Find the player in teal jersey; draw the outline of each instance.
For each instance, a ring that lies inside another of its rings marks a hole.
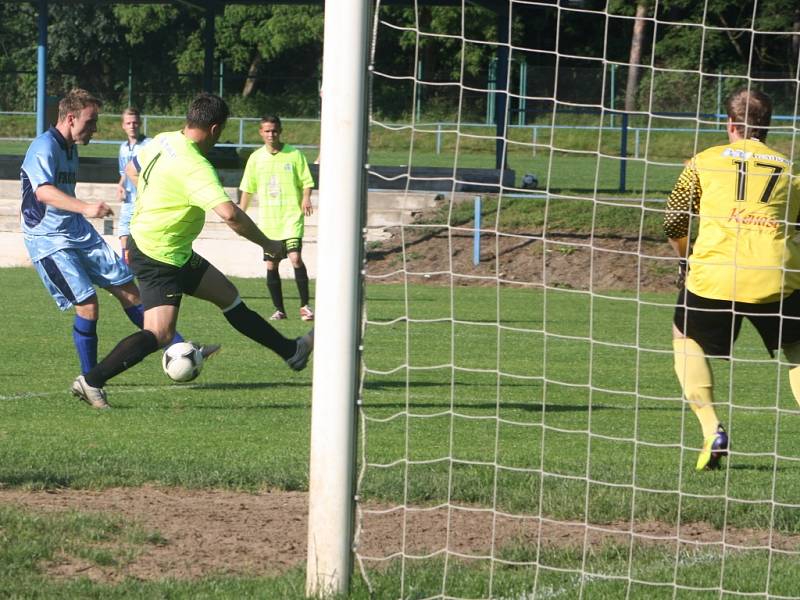
[[[141,116],[139,110],[133,107],[127,107],[122,114],[122,127],[127,139],[121,143],[118,154],[118,165],[120,176],[118,184],[118,199],[121,203],[120,213],[118,221],[118,232],[123,260],[127,263],[127,240],[130,234],[130,224],[135,204],[136,188],[125,172],[127,165],[143,146],[151,140],[140,133]]]
[[[228,321],[236,330],[278,354],[293,370],[303,370],[313,349],[313,331],[295,340],[285,338],[241,300],[237,289],[230,280],[192,249],[192,243],[204,226],[206,210],[212,210],[236,233],[262,247],[266,254],[279,252],[283,245],[266,237],[246,214],[231,201],[222,187],[216,172],[205,156],[218,141],[228,117],[228,107],[220,97],[204,92],[191,101],[184,130],[159,134],[130,162],[125,172],[139,187],[128,246],[131,267],[138,278],[144,309],[144,329],[123,339],[94,369],[76,378],[72,390],[90,403],[106,399],[104,385],[108,380],[136,364],[171,340],[174,333],[182,296],[188,294],[213,303],[220,308]]]
[[[294,270],[295,280],[300,298],[300,318],[305,321],[311,321],[314,317],[309,301],[309,280],[306,266],[302,259],[302,241],[304,230],[304,217],[314,214],[310,196],[314,183],[305,155],[291,145],[280,142],[282,127],[278,116],[263,116],[261,122],[259,133],[265,145],[254,152],[248,159],[240,186],[241,194],[241,208],[246,211],[252,194],[257,193],[259,200],[259,227],[269,238],[283,241],[283,251],[278,255],[264,257],[267,269],[266,283],[275,309],[271,320],[286,319],[279,268],[279,261],[288,256]]]

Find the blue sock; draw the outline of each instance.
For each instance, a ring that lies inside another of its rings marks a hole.
[[[124,310],[130,321],[140,329],[144,328],[143,327],[144,319],[144,310],[142,305],[138,304],[124,309]]]
[[[144,317],[143,319],[144,310],[141,304],[139,304],[124,309],[124,310],[130,321],[140,329],[143,329]],[[170,343],[170,345],[176,343],[184,341],[184,339],[177,331],[174,337]]]
[[[97,360],[98,338],[96,332],[97,321],[85,319],[75,314],[73,326],[73,339],[80,363],[82,374],[86,374],[90,370],[97,364]]]

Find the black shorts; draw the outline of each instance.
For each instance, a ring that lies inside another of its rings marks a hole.
[[[150,258],[139,250],[133,238],[129,237],[127,243],[130,266],[136,276],[144,310],[163,305],[179,306],[184,293],[192,295],[198,287],[203,276],[210,265],[208,261],[194,251],[189,259],[183,266],[179,267]]]
[[[766,348],[772,357],[777,349],[800,341],[800,289],[778,302],[758,304],[710,299],[696,295],[683,288],[678,295],[673,323],[686,336],[696,341],[707,355],[721,356],[725,357],[730,356],[733,343],[738,337],[743,319],[747,318],[756,328]]]
[[[287,257],[290,252],[301,252],[302,248],[302,242],[301,238],[291,238],[281,241],[283,246],[281,253],[271,254],[264,253],[263,258],[264,261],[270,261],[279,262]]]

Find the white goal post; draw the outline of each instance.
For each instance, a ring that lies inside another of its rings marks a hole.
[[[307,595],[313,596],[344,592],[349,584],[352,559],[352,524],[355,459],[354,437],[361,309],[360,302],[362,247],[362,216],[365,196],[366,78],[369,3],[362,0],[326,0],[320,166],[315,339],[309,485],[309,523],[307,569]]]

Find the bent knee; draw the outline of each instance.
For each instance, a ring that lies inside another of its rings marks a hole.
[[[175,331],[163,330],[165,331],[157,331],[149,330],[155,337],[159,348],[163,348],[170,344],[175,336]]]
[[[124,308],[140,304],[141,302],[140,293],[138,288],[135,283],[129,282],[119,286],[112,286],[107,288],[110,293],[117,298]]]
[[[97,295],[94,294],[82,302],[74,304],[74,308],[77,315],[84,319],[96,321],[99,317],[99,305]]]

